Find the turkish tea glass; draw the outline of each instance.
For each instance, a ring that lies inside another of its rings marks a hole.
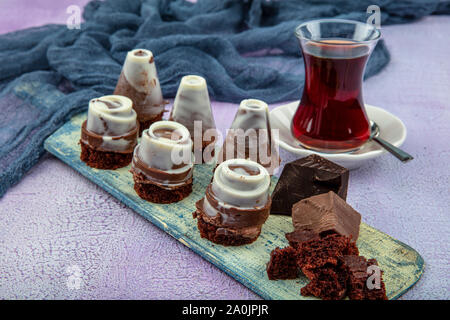
[[[299,40],[303,56],[305,69],[305,82],[301,100],[292,120],[291,129],[292,133],[303,147],[323,152],[336,153],[353,151],[358,149],[370,138],[370,124],[364,106],[362,91],[362,85],[364,72],[367,61],[380,36],[380,32],[372,25],[361,22],[339,19],[322,19],[304,23],[296,28],[296,35]]]

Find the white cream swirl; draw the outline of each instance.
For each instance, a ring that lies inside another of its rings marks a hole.
[[[176,95],[171,113],[171,119],[180,123],[186,126],[192,135],[194,134],[194,121],[201,121],[203,131],[211,128],[215,128],[215,124],[212,113],[207,85],[206,81],[203,77],[195,75],[187,75],[182,78]]]
[[[142,103],[143,106],[135,106],[135,108],[139,108],[138,112],[143,115],[149,115],[158,114],[164,110],[163,98],[156,67],[155,64],[153,54],[150,50],[142,49],[135,49],[128,52],[123,68],[123,74],[130,85],[138,92],[146,95],[145,99]],[[144,109],[140,109],[144,106],[149,106]]]
[[[270,130],[269,119],[269,111],[267,103],[261,100],[255,99],[246,99],[241,101],[241,102],[235,117],[231,126],[231,129],[243,129],[244,131],[250,129],[265,129]]]
[[[269,174],[265,168],[254,161],[242,159],[231,159],[222,163],[215,169],[214,176],[211,187],[214,194],[222,207],[228,207],[232,206],[242,208],[257,208],[264,207],[268,200],[269,195],[270,179]]]
[[[193,167],[192,142],[189,131],[182,125],[176,122],[170,121],[159,121],[152,124],[148,129],[143,132],[141,141],[135,152],[141,161],[151,168],[157,169],[165,172],[174,174],[187,171]]]
[[[108,95],[93,99],[89,103],[89,107],[86,128],[93,133],[104,136],[115,137],[125,135],[136,128],[136,120],[137,116],[132,107],[132,101],[127,97],[116,95]]]

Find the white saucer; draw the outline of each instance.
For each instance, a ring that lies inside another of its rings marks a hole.
[[[349,169],[354,169],[359,167],[369,160],[375,159],[387,151],[379,146],[376,142],[370,141],[365,144],[357,151],[349,153],[323,153],[310,150],[303,148],[293,136],[290,129],[291,120],[300,101],[295,102],[280,106],[274,109],[270,113],[270,120],[272,129],[279,129],[279,138],[277,140],[281,148],[285,149],[299,158],[315,153],[320,155]],[[407,131],[403,122],[397,117],[381,108],[365,104],[366,111],[370,120],[374,121],[378,124],[380,131],[380,137],[394,145],[400,147],[406,139]]]

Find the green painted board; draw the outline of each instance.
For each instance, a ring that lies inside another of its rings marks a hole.
[[[304,277],[294,280],[284,280],[272,281],[268,280],[265,268],[272,250],[276,247],[284,247],[288,244],[284,234],[293,230],[290,216],[270,216],[264,225],[260,237],[253,244],[239,247],[222,247],[201,238],[197,229],[196,222],[192,217],[195,202],[204,196],[205,189],[210,181],[212,173],[212,165],[194,165],[194,185],[192,195],[177,203],[166,205],[154,204],[141,199],[136,194],[133,188],[133,182],[129,167],[111,171],[94,169],[87,166],[79,159],[80,149],[78,142],[80,138],[80,127],[87,114],[81,114],[73,118],[45,141],[45,148],[50,152],[163,230],[265,299],[311,299],[300,295],[300,288],[307,284],[308,280]],[[395,300],[419,280],[424,268],[424,260],[415,250],[403,243],[363,223],[357,244],[362,255],[368,258],[376,258],[384,272],[384,277],[388,297]],[[273,177],[272,189],[276,183],[277,178]]]

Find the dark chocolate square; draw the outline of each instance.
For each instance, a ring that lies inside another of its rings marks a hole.
[[[313,154],[309,156],[286,164],[284,168],[272,195],[272,199],[271,214],[291,215],[292,205],[301,200],[316,195],[332,191],[339,195],[342,199],[346,200],[349,176],[349,170],[322,157]]]

